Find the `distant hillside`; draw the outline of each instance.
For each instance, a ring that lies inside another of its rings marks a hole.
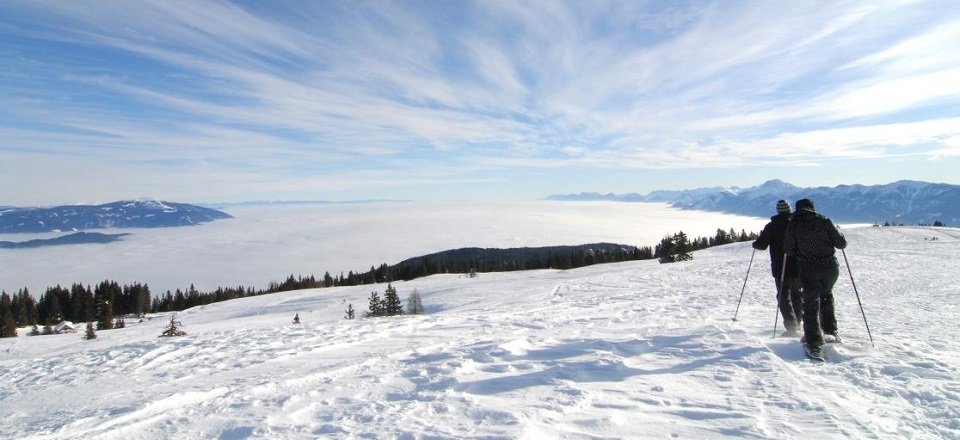
[[[339,280],[338,284],[345,285],[361,284],[385,279],[398,280],[408,280],[440,273],[496,272],[553,268],[563,270],[597,264],[654,258],[652,248],[608,243],[595,243],[572,246],[558,246],[511,248],[464,248],[444,251],[408,259],[391,266],[383,265],[366,273],[352,273],[345,279]]]
[[[938,220],[951,226],[960,223],[960,186],[912,181],[900,181],[885,185],[842,185],[834,187],[801,188],[779,180],[772,180],[758,186],[744,189],[718,187],[679,191],[655,191],[646,195],[634,194],[623,195],[588,193],[549,196],[549,200],[605,200],[631,202],[653,202],[668,203],[677,208],[723,212],[744,215],[763,217],[773,215],[776,200],[785,199],[792,203],[801,198],[811,198],[815,203],[818,210],[838,222],[857,222],[911,224],[930,224]]]
[[[0,248],[12,249],[23,248],[34,248],[46,246],[71,245],[74,244],[104,244],[120,240],[130,234],[108,234],[81,232],[77,232],[72,234],[50,239],[37,239],[20,242],[0,241]]]
[[[145,200],[137,201],[121,201],[100,205],[73,205],[48,208],[11,208],[0,211],[0,233],[30,233],[60,231],[73,231],[108,228],[145,228],[168,227],[195,225],[219,219],[232,218],[222,211],[187,204]]]
[[[422,275],[417,272],[442,272],[429,270],[430,266],[444,267],[446,272],[465,273],[472,270],[488,272],[550,268],[566,269],[601,263],[639,259],[650,253],[648,248],[646,252],[634,246],[606,243],[595,243],[576,246],[560,246],[512,248],[505,249],[493,248],[465,248],[450,250],[405,260],[394,266],[403,280]]]

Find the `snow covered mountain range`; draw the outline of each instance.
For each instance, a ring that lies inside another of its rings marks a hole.
[[[58,231],[74,231],[105,228],[150,228],[194,225],[220,219],[230,218],[230,215],[220,211],[188,204],[156,201],[152,200],[127,200],[98,205],[72,205],[47,208],[11,208],[0,211],[0,233],[32,233]]]
[[[960,439],[960,341],[957,337],[958,272],[950,269],[960,257],[960,228],[883,227],[844,228],[849,244],[846,252],[875,344],[871,343],[846,266],[834,290],[843,345],[828,345],[826,364],[805,361],[798,338],[772,337],[776,303],[767,252],[754,252],[747,242],[696,251],[692,261],[662,265],[651,259],[573,269],[481,274],[475,278],[446,274],[393,283],[402,299],[417,289],[428,314],[343,320],[347,303],[362,313],[372,290],[384,291],[386,284],[293,291],[199,306],[177,314],[186,337],[158,338],[171,317],[153,314],[141,322],[128,318],[126,328],[98,331],[96,340],[82,340],[82,333],[30,337],[24,327],[17,338],[0,338],[0,438],[21,439],[493,439],[847,439]]]
[[[643,195],[633,193],[621,195],[611,194],[587,193],[564,195],[552,195],[547,199],[564,201],[603,200],[631,202],[653,202],[668,203],[677,208],[722,212],[763,217],[775,214],[774,207],[779,198],[792,202],[802,198],[811,198],[815,203],[818,211],[839,222],[887,223],[896,224],[931,224],[938,221],[951,225],[960,224],[960,186],[912,181],[900,181],[884,185],[843,185],[832,187],[801,188],[779,180],[772,180],[755,187],[745,188],[729,188],[715,187],[676,191],[656,191]]]

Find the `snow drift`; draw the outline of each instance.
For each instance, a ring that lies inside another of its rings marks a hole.
[[[797,339],[772,338],[776,299],[766,253],[757,252],[736,323],[731,321],[752,251],[747,242],[697,252],[693,261],[664,265],[648,260],[575,269],[483,274],[476,278],[443,275],[394,284],[403,298],[415,289],[423,296],[428,315],[348,320],[342,318],[347,303],[362,311],[371,290],[383,291],[384,285],[298,291],[225,302],[188,310],[177,315],[189,335],[177,338],[157,338],[170,319],[160,315],[118,330],[103,331],[90,342],[76,334],[0,339],[0,437],[77,439],[164,438],[619,438],[959,438],[960,430],[960,344],[956,337],[960,298],[957,293],[960,230],[945,228],[865,228],[844,230],[850,243],[847,253],[877,347],[871,346],[846,270],[835,288],[838,318],[845,344],[828,348],[826,365],[806,362]],[[299,313],[301,325],[290,322]]]

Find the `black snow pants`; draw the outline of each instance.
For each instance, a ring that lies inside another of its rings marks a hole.
[[[803,327],[806,343],[812,346],[821,346],[824,342],[823,333],[834,333],[838,331],[834,308],[834,300],[832,289],[839,276],[839,266],[835,259],[832,264],[808,265],[801,264],[800,277],[803,289]]]
[[[804,313],[803,304],[804,304],[801,290],[801,280],[797,277],[787,277],[782,284],[780,279],[775,279],[778,293],[778,303],[783,321],[784,328],[789,331],[792,330],[798,330],[799,325]]]

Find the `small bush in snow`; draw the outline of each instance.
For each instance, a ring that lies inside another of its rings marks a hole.
[[[355,319],[355,311],[353,307],[351,302],[351,304],[348,304],[346,311],[345,309],[345,314],[344,318],[347,319],[351,319],[349,320]]]
[[[182,336],[187,335],[185,331],[179,330],[182,325],[180,322],[175,319],[175,315],[171,315],[170,321],[167,327],[159,337],[169,337]]]

